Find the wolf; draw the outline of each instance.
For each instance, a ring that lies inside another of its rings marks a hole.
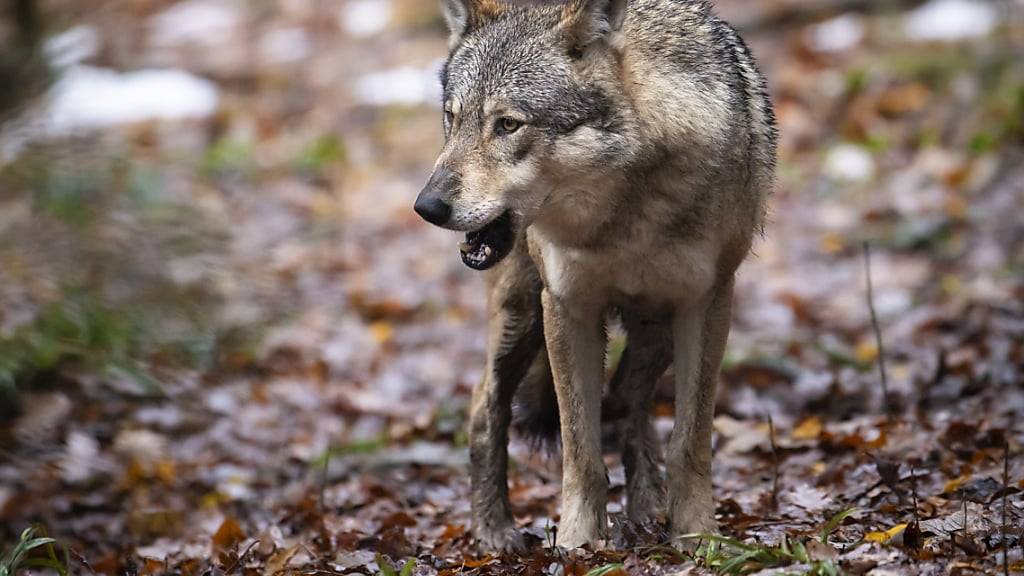
[[[529,430],[561,432],[562,486],[558,544],[568,549],[598,543],[607,537],[607,477],[602,455],[601,420],[607,323],[616,316],[627,333],[627,347],[608,388],[626,412],[620,423],[628,518],[641,524],[665,517],[673,535],[716,530],[712,492],[712,425],[716,384],[730,326],[735,274],[763,224],[774,177],[777,133],[765,82],[745,42],[704,0],[569,0],[559,3],[507,3],[496,0],[441,0],[450,32],[450,55],[442,70],[444,147],[413,209],[429,223],[466,234],[459,250],[464,264],[486,273],[489,323],[484,381],[474,390],[469,427],[473,533],[482,549],[521,552],[526,545],[516,528],[507,490],[508,440],[517,396],[523,407],[521,420]],[[667,482],[661,478],[662,454],[649,416],[655,383],[674,363],[675,425],[663,459]]]

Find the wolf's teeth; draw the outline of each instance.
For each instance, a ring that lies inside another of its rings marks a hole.
[[[464,254],[468,254],[473,251],[473,246],[467,242],[463,242],[459,244],[460,251]]]
[[[484,254],[486,258],[492,257],[491,256],[493,252],[492,248],[489,246],[485,246],[484,249]]]

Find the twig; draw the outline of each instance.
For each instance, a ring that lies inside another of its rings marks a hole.
[[[775,439],[775,429],[772,417],[769,413],[768,418],[770,442],[772,457],[772,481],[771,508],[774,512],[777,508],[779,485],[778,462],[777,446]]]
[[[252,542],[236,559],[231,565],[230,567],[225,570],[225,574],[228,575],[232,573],[239,565],[255,546],[259,544],[260,540],[257,539]]]
[[[68,547],[67,549],[70,555],[72,556],[81,564],[92,574],[95,576],[96,572],[95,571],[83,554],[82,554],[73,548]]]
[[[913,510],[913,521],[907,527],[903,534],[904,546],[912,550],[916,553],[921,547],[921,536],[919,506],[917,483],[915,462],[912,459],[909,463],[910,469],[911,490]]]
[[[329,444],[324,459],[324,463],[321,472],[319,496],[318,506],[321,514],[325,513],[325,494],[328,477],[328,469],[333,453],[332,447]]]
[[[1003,481],[1004,486],[1003,490],[1002,499],[1001,538],[1004,557],[1003,566],[1003,570],[1004,576],[1009,576],[1008,542],[1007,529],[1007,495],[1009,491],[1009,440],[1004,441],[1004,458]]]
[[[962,509],[963,513],[963,520],[962,530],[964,542],[966,543],[968,539],[968,508],[967,504],[966,491],[961,488]]]
[[[881,332],[874,303],[874,293],[872,273],[870,244],[865,240],[863,247],[866,272],[867,294],[867,303],[869,308],[871,321],[876,341],[878,365],[883,396],[883,402],[887,423],[891,418],[891,408],[889,395],[884,346]]]
[[[911,485],[912,491],[913,513],[915,524],[919,526],[918,498],[915,466],[912,462],[910,465],[911,471]]]
[[[547,531],[550,536],[551,549],[555,555],[559,560],[564,562],[565,558],[561,550],[558,546],[557,541],[558,526],[551,523],[551,519],[547,517]]]

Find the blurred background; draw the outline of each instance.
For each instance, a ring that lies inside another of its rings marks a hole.
[[[464,423],[471,389],[482,376],[486,316],[482,278],[460,264],[456,235],[423,224],[410,209],[441,145],[438,73],[448,36],[434,0],[10,0],[0,13],[0,538],[6,552],[34,524],[69,548],[70,573],[374,573],[413,558],[416,573],[505,572],[526,561],[470,556]],[[1020,414],[1024,404],[1024,5],[1020,0],[715,0],[716,10],[744,33],[769,78],[782,135],[778,182],[766,235],[740,273],[738,301],[716,419],[715,488],[724,533],[767,543],[816,531],[832,514],[856,506],[836,538],[866,544],[835,559],[850,573],[886,570],[994,570],[1007,543],[1008,563],[1021,570]],[[523,528],[543,542],[557,520],[558,461],[513,442],[513,505]],[[611,562],[641,573],[669,573],[685,565],[685,557],[637,552],[647,536],[616,525],[613,540],[621,553],[554,560],[539,543],[527,566],[578,573]],[[864,244],[869,242],[874,304],[884,344],[888,398],[884,400],[867,291]],[[609,455],[613,513],[621,512],[623,468]],[[658,397],[659,431],[671,431],[671,385]],[[1002,498],[1008,498],[1009,536],[1002,537]],[[623,347],[618,337],[610,345],[609,366]]]

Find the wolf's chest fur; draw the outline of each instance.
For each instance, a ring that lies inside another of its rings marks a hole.
[[[528,232],[531,248],[549,290],[556,296],[617,306],[652,310],[679,303],[688,297],[705,294],[716,281],[716,265],[721,247],[719,223],[708,219],[707,206],[695,206],[703,200],[681,182],[673,189],[650,191],[611,190],[605,193],[614,199],[591,209],[593,214],[586,214],[591,203],[586,202],[562,207],[572,217],[547,219],[532,225]],[[589,234],[577,234],[573,224],[589,228]]]

